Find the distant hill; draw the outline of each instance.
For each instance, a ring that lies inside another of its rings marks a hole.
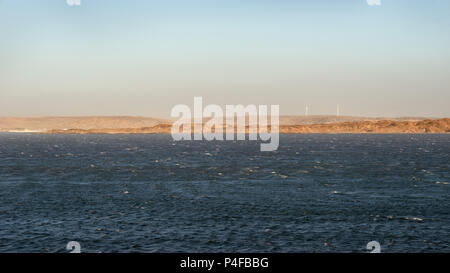
[[[147,117],[125,116],[80,116],[78,117],[0,117],[0,131],[35,132],[43,132],[55,130],[67,130],[71,129],[78,130],[93,130],[116,129],[131,129],[148,128],[163,124],[170,124],[176,119],[164,119]],[[425,120],[428,118],[418,117],[388,118],[375,118],[363,117],[343,116],[321,115],[314,115],[310,116],[280,116],[280,126],[304,125],[325,124],[332,124],[348,122],[375,121],[380,120],[403,121],[418,121]]]
[[[343,116],[327,115],[311,115],[309,116],[280,116],[280,125],[301,125],[324,124],[328,124],[346,122],[371,121],[382,120],[405,121],[417,121],[429,119],[433,118],[417,117],[398,117],[394,118],[384,117],[375,117],[377,118],[369,117]]]
[[[334,123],[303,125],[288,125],[280,126],[280,133],[292,133],[296,134],[307,133],[450,133],[450,118],[445,118],[443,119],[411,120],[380,120],[358,121]]]
[[[316,133],[377,133],[450,133],[450,118],[441,119],[412,121],[375,120],[367,121],[360,121],[320,124],[300,125],[282,125],[278,128],[280,133],[293,134]],[[45,132],[52,134],[141,134],[158,133],[171,134],[171,124],[160,124],[152,127],[135,128],[99,129],[93,129],[85,130],[81,129],[59,130],[52,130]],[[241,131],[235,126],[235,132],[244,133],[250,132],[248,126]],[[227,127],[225,124],[221,132],[225,132]],[[193,123],[191,129],[193,132]]]
[[[134,128],[151,127],[163,123],[171,123],[170,120],[146,117],[116,116],[88,116],[84,117],[5,117],[0,117],[0,131],[21,130],[41,131],[71,129],[81,129],[85,130],[101,128],[108,128],[112,129],[123,128]]]

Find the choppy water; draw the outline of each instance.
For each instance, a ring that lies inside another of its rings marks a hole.
[[[79,241],[84,252],[364,252],[366,244],[373,240],[379,241],[383,252],[450,252],[450,135],[281,135],[279,151],[273,152],[260,152],[258,142],[172,142],[170,135],[54,135],[0,134],[0,252],[65,252],[67,241]]]

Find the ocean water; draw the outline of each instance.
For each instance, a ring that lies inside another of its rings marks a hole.
[[[0,137],[0,252],[68,252],[65,245],[70,241],[79,241],[82,252],[366,252],[367,243],[374,240],[380,243],[382,252],[450,252],[450,135],[281,135],[279,151],[273,152],[259,152],[260,142],[237,141],[209,142],[205,141],[173,142],[170,135],[43,135],[2,133]]]

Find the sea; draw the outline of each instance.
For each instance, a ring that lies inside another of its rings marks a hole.
[[[56,135],[17,133],[0,133],[0,252],[69,252],[67,244],[75,240],[81,252],[217,252],[260,253],[347,252],[368,253],[367,243],[374,241],[379,244],[381,252],[450,252],[450,134],[281,134],[279,150],[271,152],[261,152],[259,141],[173,141],[170,135],[161,134],[109,135]]]

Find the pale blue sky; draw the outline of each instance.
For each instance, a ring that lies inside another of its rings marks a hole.
[[[0,116],[83,115],[138,115],[167,117],[175,103],[192,105],[194,96],[203,96],[205,104],[279,104],[281,114],[304,114],[305,104],[309,105],[309,114],[334,114],[338,103],[342,115],[385,116],[450,116],[450,0],[381,0],[381,6],[370,6],[363,0],[266,1],[262,0],[178,1],[81,0],[81,6],[68,6],[65,0],[0,0]]]

